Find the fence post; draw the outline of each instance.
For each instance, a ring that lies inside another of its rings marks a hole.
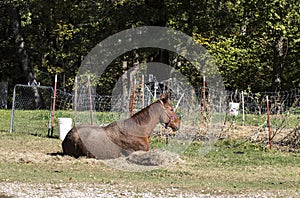
[[[47,128],[48,132],[47,133],[50,137],[51,125],[52,118],[51,120],[52,112],[53,89],[53,87],[36,85],[32,85],[16,84],[14,87],[13,93],[12,110],[10,124],[10,133],[11,133],[16,130],[15,129],[15,124],[17,124],[16,119],[20,118],[26,120],[26,128],[22,128],[23,126],[21,127],[23,132],[28,130],[32,133],[33,133],[32,128],[31,126],[44,126],[44,119],[34,119],[35,120],[43,120],[43,124],[39,123],[41,124],[36,123],[31,125],[31,120],[32,118],[28,117],[24,117],[18,116],[17,112],[19,112],[15,110],[23,110],[27,109],[29,110],[48,109],[49,111],[48,115]],[[42,98],[42,101],[36,101],[36,96],[34,92],[38,92],[39,96],[38,97]],[[42,90],[44,89],[48,90],[50,95],[45,95],[45,91],[39,91]]]
[[[270,149],[272,149],[272,140],[271,131],[270,116],[270,111],[269,100],[268,96],[266,96],[267,110],[267,121],[268,129],[269,143]]]
[[[135,98],[136,86],[136,82],[137,84],[136,79],[135,77],[134,81],[132,94],[131,103],[131,116],[135,115],[134,114],[134,110],[135,106],[134,104],[135,102]]]
[[[203,76],[203,88],[202,93],[203,91],[202,96],[202,101],[203,99],[202,106],[203,104],[202,109],[202,125],[204,126],[205,119],[205,115],[206,103],[205,104],[206,100],[206,94],[205,96],[206,92],[206,83],[205,76]]]
[[[244,106],[245,108],[244,101],[244,93],[242,90],[242,124],[244,127],[245,123],[245,109]]]
[[[130,116],[133,116],[134,112],[134,101],[135,97],[136,85],[136,79],[135,79],[133,84],[133,75],[130,75],[130,108],[129,106],[130,110]]]
[[[52,113],[51,117],[52,121],[51,127],[52,125],[51,130],[51,135],[48,133],[48,137],[49,136],[53,136],[53,131],[55,126],[54,117],[55,113],[56,97],[57,81],[57,74],[55,75],[54,90],[53,100],[52,107]]]
[[[54,101],[50,100],[50,105],[49,110],[50,110],[49,114],[48,129],[48,137],[51,130],[52,115],[52,102]],[[54,92],[52,86],[51,89],[52,91],[51,98],[54,96]],[[53,136],[53,133],[52,134]]]
[[[142,108],[141,108],[142,110],[145,106],[145,104],[144,93],[145,93],[144,88],[144,75],[142,75],[141,91],[142,99]]]
[[[74,96],[74,100],[73,104],[74,108],[74,126],[76,126],[77,116],[77,106],[78,100],[77,102],[78,98],[78,79],[76,75],[75,78],[75,85]]]
[[[90,75],[88,75],[88,92],[89,100],[90,114],[90,124],[93,125],[93,115],[92,104],[93,106],[92,101],[91,90],[90,79]]]
[[[13,95],[12,110],[11,118],[10,127],[10,132],[11,134],[13,130],[14,120],[15,105],[16,90],[16,86],[15,86],[13,91]]]

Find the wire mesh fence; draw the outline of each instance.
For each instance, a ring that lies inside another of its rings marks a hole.
[[[300,90],[298,89],[280,92],[265,92],[261,93],[241,92],[236,91],[232,92],[221,93],[216,90],[206,90],[205,104],[203,102],[203,91],[198,91],[193,94],[187,93],[183,90],[178,89],[171,91],[171,99],[175,105],[179,102],[181,107],[187,109],[196,109],[199,113],[199,117],[203,116],[204,111],[210,111],[212,109],[218,112],[225,109],[226,113],[226,120],[230,122],[234,122],[241,125],[249,125],[262,126],[266,124],[266,111],[267,113],[266,99],[268,95],[270,102],[270,109],[271,117],[273,121],[273,125],[278,126],[282,120],[290,119],[289,124],[287,125],[293,126],[298,124],[297,116],[300,116]],[[142,91],[138,86],[135,91],[134,106],[134,112],[138,111],[152,102],[156,99],[158,99],[163,90],[157,89],[155,95],[152,87],[150,86],[143,89]],[[92,96],[93,110],[97,112],[110,112],[112,109],[112,104],[117,103],[118,99],[108,95],[100,95],[94,94]],[[74,93],[67,93],[60,90],[57,91],[56,110],[74,110],[73,105],[74,97]],[[229,105],[231,103],[237,103],[237,108],[236,110],[237,114],[233,115],[232,110]],[[88,98],[88,94],[84,95],[80,95],[84,98]],[[123,111],[131,111],[131,106]],[[199,102],[193,104],[192,100]],[[78,102],[84,103],[82,100]],[[128,96],[128,101],[131,99]],[[89,101],[84,102],[89,104]],[[205,105],[204,110],[203,109],[203,105]]]
[[[293,90],[278,92],[249,93],[239,92],[230,92],[227,96],[227,101],[238,104],[238,114],[235,116],[226,116],[227,125],[224,125],[227,131],[235,131],[238,133],[243,133],[243,131],[247,131],[247,136],[245,139],[267,143],[272,147],[272,142],[274,142],[278,145],[287,146],[291,149],[299,149],[300,135],[299,136],[300,122],[300,89],[293,89]],[[246,126],[246,128],[241,128],[237,131],[237,125]],[[229,108],[229,115],[231,112]],[[269,105],[266,105],[268,101]]]
[[[198,123],[196,130],[201,131],[203,127],[205,128],[210,120],[211,112],[226,112],[223,131],[235,131],[237,126],[246,126],[236,133],[247,133],[246,138],[251,140],[268,142],[268,131],[267,108],[266,99],[268,96],[270,107],[270,122],[272,130],[272,139],[276,137],[280,137],[277,142],[283,145],[294,142],[293,147],[297,147],[296,142],[300,139],[299,134],[300,118],[300,90],[296,89],[280,92],[270,92],[256,93],[237,91],[221,93],[220,91],[206,88],[205,92],[202,90],[192,93],[188,90],[178,87],[169,90],[170,97],[174,107],[180,104],[176,111],[189,121],[186,123]],[[118,98],[107,95],[104,96],[96,94],[92,96],[93,110],[98,113],[95,117],[100,122],[95,122],[100,125],[104,125],[115,120],[120,118],[121,112],[114,112],[113,106],[117,103],[123,102]],[[134,113],[140,110],[152,102],[159,98],[164,89],[160,88],[155,89],[149,83],[142,91],[142,86],[137,85],[135,90],[133,104],[122,110],[127,113],[125,117],[129,116],[129,112],[133,109]],[[59,97],[56,108],[61,110],[72,109],[72,103],[74,98],[74,94],[58,91]],[[84,118],[83,122],[89,122],[89,112],[76,112]],[[131,93],[128,93],[127,101],[129,105]],[[230,104],[236,104],[236,109],[232,109]],[[88,94],[82,96],[88,99]],[[105,114],[98,114],[105,111]],[[296,136],[297,138],[290,138]]]
[[[300,89],[278,92],[269,92],[257,93],[237,91],[221,93],[220,91],[206,88],[204,92],[202,87],[197,91],[178,86],[174,87],[165,87],[159,84],[157,85],[148,83],[143,86],[137,85],[134,91],[134,99],[132,105],[127,105],[124,111],[128,117],[130,111],[137,112],[159,98],[162,93],[167,89],[170,95],[171,100],[178,113],[192,122],[197,122],[202,126],[204,117],[208,123],[210,112],[226,112],[224,123],[230,127],[234,125],[257,127],[252,130],[252,134],[266,132],[267,122],[267,112],[266,97],[268,96],[270,103],[270,111],[272,131],[273,136],[280,134],[285,130],[293,131],[295,129],[299,128],[300,123],[299,119],[300,115]],[[34,133],[40,132],[41,125],[46,131],[50,117],[49,110],[52,99],[52,87],[42,88],[44,86],[16,86],[15,100],[14,104],[15,112],[14,131],[18,131]],[[95,119],[100,120],[95,124],[104,125],[119,118],[122,112],[115,112],[115,106],[120,103],[124,103],[124,98],[121,101],[118,97],[107,95],[100,95],[94,92],[89,96],[88,92],[80,95],[77,102],[85,106],[84,110],[74,108],[74,101],[75,97],[74,93],[68,93],[58,89],[56,94],[55,117],[70,117],[74,120],[74,115],[85,118],[79,122],[85,123],[89,123],[90,119],[89,104],[92,103],[92,110],[95,115]],[[132,94],[132,90],[128,90],[127,98],[125,100],[128,100],[127,104],[131,104]],[[19,117],[19,111],[27,112],[24,118]],[[281,137],[286,141],[293,142],[288,137]],[[236,104],[235,110],[231,108],[232,103]],[[297,136],[297,132],[294,132],[291,136]],[[40,129],[34,129],[35,126]],[[190,112],[197,112],[193,114]]]
[[[51,108],[53,93],[52,87],[42,86],[20,85],[19,84],[14,87],[13,97],[12,112],[10,127],[10,132],[15,131],[17,132],[28,133],[36,135],[40,135],[49,133],[50,128],[51,112]],[[43,131],[40,131],[42,127]]]
[[[239,108],[239,115],[234,118],[240,121],[244,115],[244,121],[246,125],[265,125],[266,119],[267,107],[266,102],[267,98],[269,99],[270,107],[271,121],[273,126],[278,127],[282,121],[289,122],[288,126],[292,127],[298,124],[297,121],[297,117],[300,113],[300,89],[296,89],[287,91],[279,92],[265,92],[261,93],[241,92],[232,92],[227,95],[227,101],[237,103]]]
[[[270,108],[272,115],[276,115],[288,113],[298,115],[296,114],[300,114],[300,89],[296,89],[287,91],[279,92],[265,92],[261,93],[241,92],[228,92],[221,94],[217,91],[207,89],[206,96],[207,106],[212,103],[217,104],[219,103],[215,101],[211,102],[212,100],[221,99],[215,95],[219,94],[225,96],[225,100],[227,105],[227,111],[230,112],[229,102],[238,103],[238,111],[240,115],[242,112],[242,106],[244,106],[244,110],[246,114],[261,115],[266,113],[266,96],[270,97],[269,98],[271,107]],[[107,112],[111,111],[111,107],[112,101],[117,99],[109,95],[102,95],[94,94],[92,96],[93,110],[101,112]],[[144,107],[148,105],[156,99],[158,99],[162,91],[158,90],[154,99],[154,93],[148,92],[144,92],[144,96],[140,93],[143,92],[139,89],[136,89],[135,97],[134,101],[135,111],[137,111]],[[73,110],[74,93],[68,93],[61,90],[57,90],[56,107],[57,110]],[[171,91],[171,100],[177,101],[181,98],[183,91],[177,91],[179,92]],[[194,95],[199,102],[203,99],[203,95],[202,91],[198,91]],[[181,100],[183,106],[190,106],[189,101],[184,98],[188,98],[185,94]],[[88,93],[84,96],[82,94],[83,98],[88,98]],[[222,107],[214,107],[218,109]]]

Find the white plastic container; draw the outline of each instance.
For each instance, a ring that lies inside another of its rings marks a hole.
[[[58,118],[58,123],[59,137],[61,140],[65,140],[64,139],[67,134],[72,128],[72,118]]]
[[[239,103],[230,102],[229,105],[229,112],[231,116],[237,116],[239,111]]]

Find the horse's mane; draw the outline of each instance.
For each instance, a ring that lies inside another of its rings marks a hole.
[[[159,114],[159,105],[157,105],[159,101],[157,101],[149,105],[133,115],[133,116],[124,120],[114,121],[116,122],[111,123],[104,128],[109,128],[115,126],[117,126],[123,128],[123,127],[128,128],[128,127],[131,128],[137,126],[144,126],[149,124],[153,119],[153,115]]]
[[[130,118],[127,120],[131,120],[130,119],[135,122],[135,123],[140,125],[144,125],[148,123],[149,123],[151,114],[156,113],[158,110],[158,108],[153,106],[158,103],[158,101],[156,102],[151,104],[140,111],[136,113]],[[151,107],[151,111],[150,109]]]

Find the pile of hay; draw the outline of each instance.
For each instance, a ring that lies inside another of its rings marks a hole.
[[[151,150],[147,152],[143,151],[138,151],[134,152],[128,156],[126,158],[125,156],[121,157],[115,159],[103,160],[104,163],[108,165],[121,170],[132,171],[146,171],[155,169],[163,167],[182,161],[179,155],[168,151],[164,151],[156,149],[155,150]]]

